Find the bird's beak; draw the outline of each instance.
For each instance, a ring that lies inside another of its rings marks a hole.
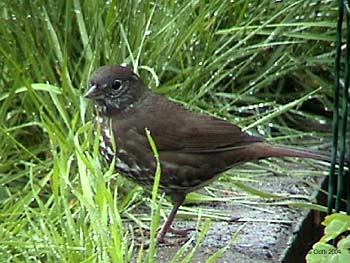
[[[98,90],[97,85],[92,85],[89,89],[84,95],[84,98],[93,99],[98,99],[101,95],[99,91]]]

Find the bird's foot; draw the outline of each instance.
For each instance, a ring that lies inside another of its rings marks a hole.
[[[179,229],[171,227],[168,229],[168,233],[169,232],[180,237],[187,237],[190,231],[191,232],[192,232],[196,230],[195,228]]]
[[[167,232],[169,232],[175,235],[175,240],[169,240],[169,238],[166,238],[164,234],[161,232],[157,239],[157,243],[160,244],[168,246],[178,246],[184,244],[189,238],[188,236],[189,232],[195,231],[197,229],[193,228],[183,229],[178,229],[171,227],[169,227]]]
[[[171,240],[168,238],[158,238],[157,241],[157,245],[159,246],[176,247],[181,246],[189,240],[189,239],[186,235],[186,237],[179,238],[172,240]]]
[[[165,235],[159,234],[157,238],[157,245],[160,246],[168,246],[172,247],[176,246],[180,246],[182,245],[189,240],[189,233],[194,231],[196,230],[195,228],[179,229],[171,227],[170,227],[167,232],[170,233],[170,238],[167,234],[167,238]],[[141,238],[136,238],[136,246],[141,247],[143,247],[143,249],[148,249],[150,245],[149,241],[145,242],[143,238],[142,242]],[[149,230],[146,230],[146,234],[144,238],[149,238]]]
[[[188,241],[188,237],[183,237],[174,239],[170,238],[162,238],[158,237],[157,240],[156,246],[161,247],[177,247],[182,245],[186,242]],[[150,241],[148,241],[144,242],[139,239],[136,239],[135,243],[136,247],[142,248],[148,250],[151,244]]]

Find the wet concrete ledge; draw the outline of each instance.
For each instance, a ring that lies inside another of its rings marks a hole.
[[[194,258],[191,262],[205,262],[210,256],[221,248],[227,245],[233,236],[243,224],[245,224],[234,243],[227,249],[223,255],[217,262],[261,263],[266,262],[304,262],[305,255],[315,241],[319,239],[322,230],[318,225],[322,221],[322,217],[318,212],[303,208],[273,205],[266,205],[266,199],[262,198],[254,201],[256,205],[237,204],[237,202],[212,202],[196,204],[202,208],[214,208],[232,215],[232,220],[224,221],[217,220],[213,221],[209,230],[201,247]],[[300,178],[281,175],[270,175],[260,179],[263,183],[251,186],[270,193],[287,193],[304,195],[309,197],[309,200],[315,200],[320,196],[316,190]],[[157,262],[170,262],[180,247],[162,247],[158,248],[157,257]],[[187,221],[176,218],[176,226],[180,228],[195,227],[196,221]],[[322,185],[324,181],[324,177],[316,176],[318,177],[307,178],[304,180],[312,181],[314,185]]]

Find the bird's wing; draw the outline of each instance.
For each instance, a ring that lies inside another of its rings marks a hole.
[[[224,120],[210,116],[191,111],[174,102],[168,100],[162,97],[157,97],[157,108],[152,106],[148,108],[147,113],[146,123],[142,122],[142,128],[147,127],[150,131],[159,151],[203,152],[218,152],[246,146],[255,142],[260,142],[265,140],[260,137],[252,136],[242,131],[239,127]],[[156,119],[162,116],[166,117],[162,119]],[[160,110],[163,114],[158,114]]]

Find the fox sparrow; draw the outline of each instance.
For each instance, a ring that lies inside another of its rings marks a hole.
[[[90,88],[84,97],[94,100],[98,105],[101,122],[102,136],[100,148],[103,155],[109,162],[116,156],[116,169],[129,178],[149,189],[153,186],[156,162],[147,137],[145,129],[149,129],[157,147],[159,155],[161,167],[160,189],[171,197],[173,204],[173,208],[158,236],[158,242],[165,242],[165,236],[168,231],[176,232],[171,226],[177,211],[188,193],[204,186],[216,179],[219,174],[240,163],[270,157],[299,157],[325,160],[324,155],[304,150],[298,150],[265,142],[263,138],[250,135],[242,131],[239,127],[221,119],[191,111],[176,103],[152,92],[137,75],[125,67],[114,65],[100,67],[92,75],[90,82]],[[114,150],[112,141],[116,143],[116,150]]]

